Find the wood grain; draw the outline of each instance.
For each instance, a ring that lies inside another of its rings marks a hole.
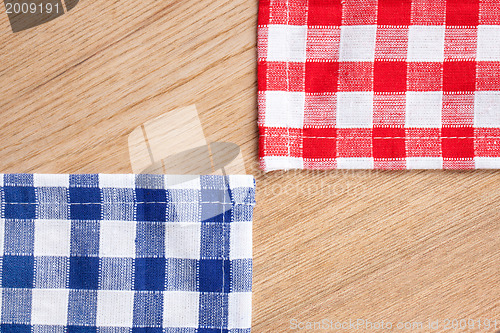
[[[258,182],[254,226],[254,332],[289,332],[291,319],[304,321],[364,319],[372,321],[401,322],[451,319],[500,319],[500,171],[458,172],[444,171],[388,172],[377,171],[283,172],[263,173],[257,169],[256,42],[257,1],[230,0],[144,1],[83,1],[72,11],[42,26],[12,34],[6,14],[0,13],[0,113],[0,172],[79,173],[131,173],[127,137],[135,128],[169,110],[196,104],[207,140],[233,142],[241,146],[248,172],[254,174]],[[466,331],[494,332],[492,328]]]

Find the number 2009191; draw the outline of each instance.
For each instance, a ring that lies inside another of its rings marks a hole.
[[[41,14],[45,13],[49,14],[54,13],[60,13],[61,8],[59,3],[54,4],[50,3],[43,4],[27,3],[5,3],[7,14],[18,14],[22,13],[25,14],[29,13],[34,14]]]

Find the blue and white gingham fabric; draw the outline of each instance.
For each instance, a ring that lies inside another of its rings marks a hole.
[[[85,333],[89,332],[112,333],[181,333],[250,332],[251,318],[252,252],[252,217],[255,193],[253,176],[173,176],[151,175],[56,175],[0,174],[0,230],[1,332],[32,333]]]

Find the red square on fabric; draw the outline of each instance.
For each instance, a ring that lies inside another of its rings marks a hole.
[[[269,37],[268,30],[269,30],[267,26],[262,26],[258,28],[258,50],[257,48],[258,54],[258,61],[264,61],[267,59],[268,51],[268,35]]]
[[[343,4],[342,25],[372,25],[377,24],[377,0],[366,0],[362,1],[356,0],[344,0]]]
[[[340,26],[342,22],[342,7],[341,0],[309,0],[308,21],[308,26]]]
[[[441,128],[407,128],[405,132],[406,132],[406,149],[408,157],[441,157]]]
[[[302,129],[280,128],[265,127],[260,130],[261,136],[260,153],[264,156],[287,156],[300,157],[302,150]]]
[[[314,28],[308,28],[307,34],[306,53],[307,60],[332,61],[339,61],[339,50],[341,31],[341,27],[316,27]]]
[[[408,64],[407,73],[408,91],[440,91],[442,87],[443,64],[438,62],[409,62]]]
[[[258,125],[260,126],[264,126],[265,122],[266,108],[266,92],[261,92],[259,91],[257,95],[258,109]]]
[[[443,97],[442,120],[442,124],[445,126],[472,126],[474,122],[474,99],[475,99],[473,94],[444,94]]]
[[[474,127],[443,127],[441,131],[442,131],[442,154],[443,158],[459,158],[463,159],[468,158],[474,158]]]
[[[497,9],[500,8],[500,0],[480,0],[479,19],[479,24],[484,25],[500,25],[500,11]]]
[[[404,159],[375,159],[374,162],[374,169],[379,169],[388,170],[386,169],[393,170],[405,170],[406,168],[406,160]]]
[[[475,59],[476,55],[477,45],[477,28],[464,28],[448,27],[445,32],[445,43],[444,56],[445,60],[462,59]]]
[[[479,0],[447,0],[446,13],[446,26],[471,26],[476,27],[479,23]]]
[[[411,25],[443,25],[445,21],[446,7],[446,0],[413,0],[412,4]]]
[[[373,113],[373,124],[381,126],[390,126],[397,125],[404,126],[405,122],[406,98],[405,94],[374,94]]]
[[[373,62],[339,62],[339,91],[345,92],[366,91],[373,91]]]
[[[270,4],[271,0],[260,0],[259,3],[258,20],[258,24],[261,25],[267,25],[269,24]]]
[[[337,151],[338,157],[372,157],[372,129],[366,128],[337,128]]]
[[[304,91],[304,63],[298,63],[272,62],[268,62],[266,72],[267,70],[267,90],[272,91],[292,91],[297,92]]]
[[[302,0],[273,0],[269,11],[270,11],[269,23],[272,24],[306,25],[307,24],[306,20],[307,16],[307,2]]]
[[[266,91],[267,89],[267,62],[261,61],[262,62],[258,62],[258,91]]]
[[[475,164],[473,159],[471,158],[463,159],[457,160],[459,159],[443,158],[443,169],[448,169],[463,170],[474,169]]]
[[[338,84],[339,64],[338,62],[306,62],[305,92],[308,93],[336,92]]]
[[[335,126],[336,122],[336,113],[337,95],[335,94],[325,93],[327,94],[306,94],[305,98],[304,115],[304,125],[329,126]]]
[[[271,3],[272,3],[269,10],[269,24],[287,24],[288,16],[288,12],[287,14],[288,9],[287,2],[286,0],[272,0]]]
[[[336,128],[304,128],[303,131],[304,138],[303,141],[303,157],[306,158],[318,159],[321,158],[336,158]]]
[[[411,0],[378,0],[378,12],[377,25],[391,25],[406,26],[410,25],[411,11]]]
[[[500,128],[475,128],[475,152],[476,156],[483,157],[500,157]]]
[[[376,60],[388,60],[393,59],[406,60],[407,56],[408,46],[408,35],[409,31],[408,27],[378,27],[376,36],[375,57]]]
[[[477,90],[488,91],[488,90],[493,91],[500,91],[500,62],[477,62]]]
[[[407,63],[403,61],[375,61],[374,66],[374,92],[406,92],[406,85],[407,81],[406,77],[407,71]]]
[[[450,92],[456,92],[460,91],[465,92],[469,91],[471,92],[475,90],[476,74],[476,61],[445,61],[443,65],[443,91]]]
[[[383,158],[388,159],[403,158],[406,156],[405,147],[405,129],[402,127],[373,127],[373,158]]]
[[[267,27],[259,27],[257,31],[257,55],[258,61],[263,61],[267,59],[268,42],[269,36],[269,28]]]

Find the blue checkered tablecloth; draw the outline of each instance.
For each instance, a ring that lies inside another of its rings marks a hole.
[[[153,175],[58,175],[0,174],[0,230],[1,332],[32,333],[66,332],[134,333],[213,332],[250,333],[251,319],[252,253],[252,217],[255,193],[254,179],[250,176],[175,176]]]

